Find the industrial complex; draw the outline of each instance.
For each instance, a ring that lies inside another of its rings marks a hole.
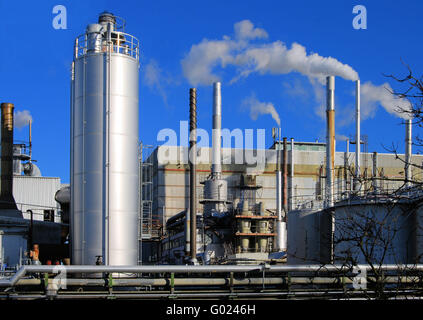
[[[213,102],[209,107],[212,111],[212,146],[197,147],[197,92],[195,87],[186,91],[186,117],[189,121],[189,146],[145,146],[139,136],[139,85],[140,49],[138,39],[127,32],[122,21],[112,13],[102,12],[97,23],[89,24],[83,34],[75,39],[71,77],[70,184],[62,184],[59,177],[44,177],[32,156],[31,123],[27,143],[13,140],[14,101],[1,103],[0,251],[0,299],[43,298],[107,297],[140,298],[284,298],[317,296],[327,298],[351,296],[364,297],[397,294],[418,296],[422,295],[423,249],[422,210],[423,155],[412,154],[412,119],[407,120],[404,128],[406,149],[403,154],[370,152],[360,130],[360,79],[355,82],[356,133],[345,141],[335,141],[335,76],[328,74],[326,80],[326,141],[305,142],[282,136],[280,128],[273,128],[273,144],[266,149],[242,149],[222,147],[222,120],[228,112],[222,99],[221,82],[214,82],[209,91]],[[357,270],[362,270],[369,286],[364,292],[356,287]],[[336,151],[336,143],[346,143],[346,151]],[[67,276],[58,282],[57,274],[62,272]],[[349,151],[350,145],[355,145],[353,153]]]

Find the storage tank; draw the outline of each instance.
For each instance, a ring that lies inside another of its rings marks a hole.
[[[138,258],[137,252],[138,194],[138,135],[139,125],[138,121],[139,73],[139,44],[137,39],[131,35],[124,33],[115,16],[104,11],[100,16],[97,24],[88,25],[86,32],[75,39],[74,58],[72,65],[71,96],[71,211],[72,264],[92,265],[101,261],[108,265],[136,265]]]

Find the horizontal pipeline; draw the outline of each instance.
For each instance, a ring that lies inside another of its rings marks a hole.
[[[94,266],[82,265],[62,266],[40,265],[30,265],[22,266],[11,279],[0,280],[0,287],[12,287],[22,278],[27,274],[32,273],[55,273],[66,272],[67,274],[76,273],[125,273],[129,274],[150,273],[213,273],[242,272],[258,272],[267,273],[290,272],[346,272],[351,271],[351,267],[343,265],[272,265],[262,264],[260,265],[216,265],[196,266],[174,265],[144,266]],[[423,264],[411,265],[383,265],[375,270],[386,271],[423,271]],[[368,265],[359,265],[356,267],[362,270],[372,271],[372,267]]]
[[[173,278],[174,286],[226,286],[230,284],[231,278]],[[160,286],[169,286],[171,279],[169,278],[159,279],[113,279],[113,287]],[[238,286],[279,285],[287,284],[287,277],[277,277],[269,278],[256,278],[232,279],[232,286]],[[340,284],[340,277],[290,277],[289,281],[290,285],[298,284],[307,285]],[[98,286],[103,287],[107,285],[107,280],[103,279],[75,279],[71,278],[66,280],[67,286]],[[384,284],[414,283],[418,283],[420,279],[414,276],[407,277],[405,276],[391,276],[384,278]],[[45,279],[20,279],[14,286],[32,286],[41,285]],[[354,283],[354,278],[345,277],[341,280],[343,284],[350,284]],[[366,278],[369,281],[377,281],[372,276]],[[47,284],[53,284],[55,280],[50,278]]]

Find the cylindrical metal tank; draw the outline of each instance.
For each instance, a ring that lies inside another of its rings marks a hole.
[[[138,260],[137,247],[137,230],[139,202],[138,197],[138,139],[139,55],[138,40],[133,36],[117,31],[116,20],[111,13],[102,13],[99,19],[99,24],[90,24],[87,28],[86,33],[76,39],[72,74],[71,121],[71,210],[72,264],[96,264],[100,255],[106,265],[136,265]]]
[[[226,210],[225,205],[227,198],[227,181],[222,179],[213,179],[211,180],[206,180],[204,183],[204,198],[208,200],[204,205],[204,212],[209,214],[215,211],[221,212]]]

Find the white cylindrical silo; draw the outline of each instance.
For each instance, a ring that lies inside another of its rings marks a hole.
[[[139,200],[138,195],[138,112],[139,80],[139,49],[138,40],[131,35],[117,31],[116,19],[111,13],[100,14],[99,23],[88,26],[85,34],[76,39],[72,85],[71,138],[71,206],[72,264],[95,264],[101,258],[104,264],[113,265],[136,265],[138,260],[137,247],[137,231]]]

